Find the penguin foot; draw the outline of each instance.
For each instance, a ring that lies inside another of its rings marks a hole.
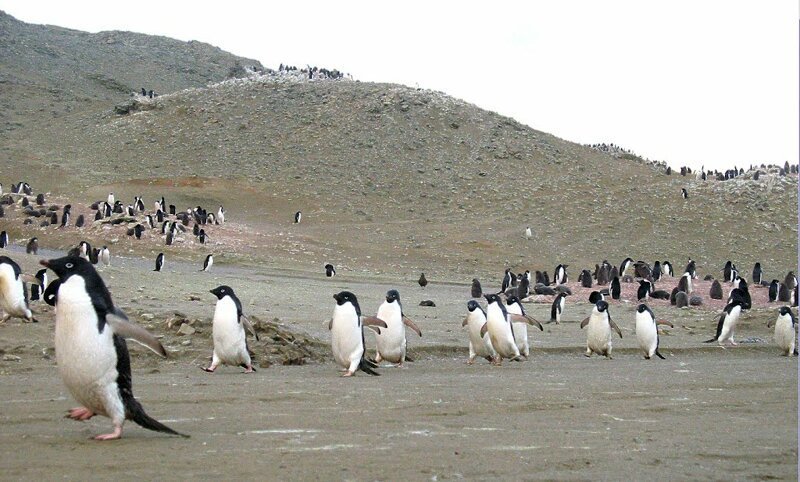
[[[468,359],[465,363],[468,365],[473,365],[474,363],[474,359]]]
[[[354,374],[354,372],[349,370],[340,376],[345,377],[352,377]]]
[[[103,441],[108,440],[113,440],[121,438],[122,432],[122,426],[115,426],[113,433],[104,434],[100,434],[92,438],[95,440]]]
[[[644,356],[645,359],[648,360],[652,357],[649,356]]]
[[[255,368],[252,365],[248,365],[250,366],[245,367],[245,371],[242,373],[252,373],[256,372]]]
[[[202,370],[209,373],[213,373],[215,371],[215,367],[200,367],[201,369]]]
[[[731,346],[738,346],[738,344],[731,338],[729,341]]]
[[[65,417],[68,418],[79,421],[84,421],[89,419],[96,415],[95,413],[84,407],[75,407],[77,408],[70,409]]]

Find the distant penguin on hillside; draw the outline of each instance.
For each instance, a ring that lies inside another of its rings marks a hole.
[[[225,220],[225,210],[223,206],[219,206],[219,208],[217,212],[217,221],[219,225],[224,224]]]
[[[560,264],[555,268],[554,275],[554,283],[557,285],[566,284],[568,281],[568,275],[566,269],[570,265]]]
[[[420,276],[418,280],[418,284],[423,288],[427,287],[428,281],[425,276],[424,271]]]
[[[709,295],[711,299],[715,299],[720,300],[723,298],[723,292],[722,287],[718,280],[714,280],[711,286]]]
[[[213,258],[213,254],[208,254],[205,259],[204,262],[203,267],[201,271],[206,272],[210,271],[210,270],[213,265],[214,260]]]
[[[326,274],[326,277],[332,277],[336,275],[336,271],[333,265],[329,263],[324,266]]]
[[[164,263],[164,253],[162,252],[157,255],[155,262],[155,268],[153,271],[159,272],[162,270]]]
[[[505,293],[507,289],[511,287],[512,285],[512,279],[513,275],[510,268],[506,268],[504,275],[502,280],[500,293]]]
[[[624,276],[629,267],[633,264],[633,259],[629,257],[626,257],[622,262],[619,269],[618,276]]]
[[[301,211],[297,211],[294,216],[294,222],[295,224],[299,224],[301,220],[302,216],[302,215]]]
[[[32,237],[29,241],[26,246],[26,253],[28,254],[32,254],[36,255],[38,252],[38,238],[36,237]]]
[[[760,262],[756,262],[753,269],[752,276],[752,283],[755,285],[760,285],[762,281],[763,272],[761,267],[761,263]]]
[[[621,287],[619,277],[615,276],[612,280],[610,289],[611,291],[612,299],[616,300],[620,300],[621,294]]]
[[[482,288],[480,282],[477,278],[473,278],[471,288],[471,297],[474,298],[481,298],[483,295]]]
[[[681,195],[683,199],[688,199],[688,192],[685,188],[681,188]]]
[[[655,261],[655,262],[652,269],[652,277],[653,281],[657,281],[661,280],[662,276],[662,269],[660,261]]]
[[[662,264],[662,270],[664,274],[670,277],[674,277],[674,273],[673,268],[670,262],[665,260]]]
[[[526,227],[525,234],[525,238],[527,239],[531,239],[532,237],[532,232],[530,227]]]

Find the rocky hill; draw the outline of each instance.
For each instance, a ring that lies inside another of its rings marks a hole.
[[[797,265],[797,176],[764,175],[756,182],[747,175],[727,182],[699,181],[647,165],[632,157],[618,157],[554,137],[440,92],[345,80],[308,80],[301,74],[269,73],[192,88],[226,72],[239,59],[204,45],[116,32],[93,35],[38,26],[50,36],[69,35],[81,40],[74,53],[53,57],[49,82],[66,82],[67,61],[102,47],[105,57],[116,59],[114,48],[140,53],[142,43],[157,42],[162,62],[150,64],[150,79],[159,79],[172,93],[131,102],[124,88],[96,87],[85,109],[31,83],[29,70],[4,75],[41,102],[55,107],[26,112],[26,122],[36,121],[36,128],[16,127],[3,147],[9,163],[7,183],[20,178],[48,190],[78,189],[90,202],[113,190],[122,198],[166,196],[181,207],[225,204],[231,219],[248,225],[254,232],[230,258],[312,271],[329,261],[346,270],[411,277],[424,270],[438,280],[468,281],[472,274],[497,277],[504,267],[551,270],[558,263],[570,263],[572,275],[606,258],[616,265],[626,256],[649,261],[669,259],[680,268],[690,256],[707,272],[719,271],[727,258],[748,269],[758,260],[777,275]],[[187,49],[199,49],[206,66],[219,65],[219,69],[193,70],[178,62]],[[136,87],[141,83],[129,67],[127,76],[99,68],[84,74],[108,76],[121,85]],[[293,213],[303,211],[303,223],[293,226]],[[522,232],[530,225],[535,237],[526,241]],[[119,65],[132,61],[128,54],[119,54]],[[684,186],[691,193],[688,200],[680,198]]]

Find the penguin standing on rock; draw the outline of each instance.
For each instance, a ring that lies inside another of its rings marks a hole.
[[[684,200],[688,199],[688,192],[685,188],[681,188],[681,195]]]
[[[774,336],[774,340],[781,350],[783,356],[798,355],[798,351],[796,347],[797,323],[795,316],[789,307],[784,306],[780,308],[777,319],[768,321],[767,327],[775,326]]]
[[[160,342],[143,328],[128,321],[124,313],[115,306],[103,281],[89,262],[79,257],[68,256],[58,259],[42,260],[41,264],[51,269],[59,276],[57,287],[56,297],[58,306],[55,320],[55,349],[58,368],[64,383],[72,395],[82,406],[69,410],[68,417],[75,420],[84,421],[98,414],[111,418],[114,429],[111,433],[94,436],[95,440],[108,440],[121,438],[124,420],[129,419],[147,429],[186,437],[147,415],[141,405],[133,396],[130,359],[125,339],[130,337],[166,359],[167,354]]]
[[[675,328],[672,324],[666,321],[660,320],[657,321],[653,312],[646,304],[642,303],[637,307],[637,311],[635,317],[635,323],[636,337],[645,359],[650,359],[654,354],[662,359],[666,358],[658,352],[659,345],[658,324],[662,324]]]
[[[613,321],[610,315],[607,302],[601,300],[597,302],[590,316],[583,320],[580,325],[581,329],[588,326],[587,333],[587,348],[585,354],[586,357],[590,357],[594,353],[604,356],[611,360],[612,342],[612,328],[622,339],[622,334],[619,328]]]
[[[331,343],[334,360],[345,370],[344,377],[353,376],[357,370],[361,370],[371,375],[376,376],[380,374],[372,370],[378,366],[364,357],[365,349],[363,326],[375,327],[377,332],[382,328],[387,328],[386,322],[375,317],[361,315],[361,311],[356,296],[348,291],[342,291],[333,296],[336,302],[333,315],[328,324],[328,328],[331,332]]]
[[[23,283],[23,277],[19,265],[10,258],[6,256],[0,256],[0,307],[5,315],[0,320],[0,324],[4,323],[12,317],[17,317],[22,319],[26,322],[37,322],[29,308]]]
[[[475,357],[480,356],[494,363],[497,361],[497,354],[492,345],[490,337],[485,328],[487,321],[486,314],[480,306],[478,302],[474,300],[470,300],[467,305],[469,313],[462,322],[462,327],[467,327],[469,334],[469,358],[466,364],[473,365]]]
[[[421,331],[412,320],[405,316],[402,309],[399,292],[393,289],[387,292],[385,300],[378,309],[376,317],[386,323],[387,327],[376,334],[377,353],[375,362],[379,363],[384,360],[394,364],[398,367],[403,367],[404,361],[413,361],[406,354],[407,341],[405,331],[406,326],[422,337]]]
[[[256,371],[252,364],[246,341],[245,327],[258,341],[258,336],[248,318],[243,314],[241,302],[229,286],[223,285],[209,291],[218,298],[216,305],[212,325],[213,350],[211,366],[201,368],[208,373],[214,372],[219,364],[245,367],[245,373],[251,373]]]

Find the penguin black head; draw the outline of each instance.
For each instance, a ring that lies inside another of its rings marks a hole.
[[[489,304],[497,302],[498,304],[500,301],[499,296],[496,294],[488,294],[484,296]]]
[[[592,291],[589,298],[589,302],[595,304],[603,299],[603,295],[598,291]]]
[[[388,291],[387,292],[386,296],[386,300],[389,304],[390,303],[397,301],[399,302],[400,296],[398,291],[393,289]]]
[[[479,303],[478,302],[474,300],[470,300],[467,304],[468,311],[472,312],[476,309],[479,309],[480,307]]]
[[[518,297],[516,295],[512,295],[507,298],[506,303],[508,305],[512,305],[516,303],[519,303]]]
[[[597,311],[601,313],[604,312],[608,309],[608,304],[605,300],[601,300],[597,302],[595,306],[596,306]]]
[[[222,285],[210,291],[210,293],[214,294],[218,299],[222,299],[225,296],[233,295],[234,293],[232,288],[226,285]]]
[[[343,305],[348,302],[355,304],[357,304],[357,300],[356,296],[352,293],[348,291],[343,291],[333,295],[333,297],[336,301],[339,306]]]
[[[655,316],[653,312],[646,304],[642,303],[640,304],[639,304],[637,308],[637,312],[640,313],[648,312],[651,318],[655,319]]]
[[[66,280],[70,275],[78,274],[83,276],[90,275],[95,272],[95,271],[90,262],[78,256],[68,256],[49,260],[41,260],[40,264],[50,269],[57,274],[62,281]]]

